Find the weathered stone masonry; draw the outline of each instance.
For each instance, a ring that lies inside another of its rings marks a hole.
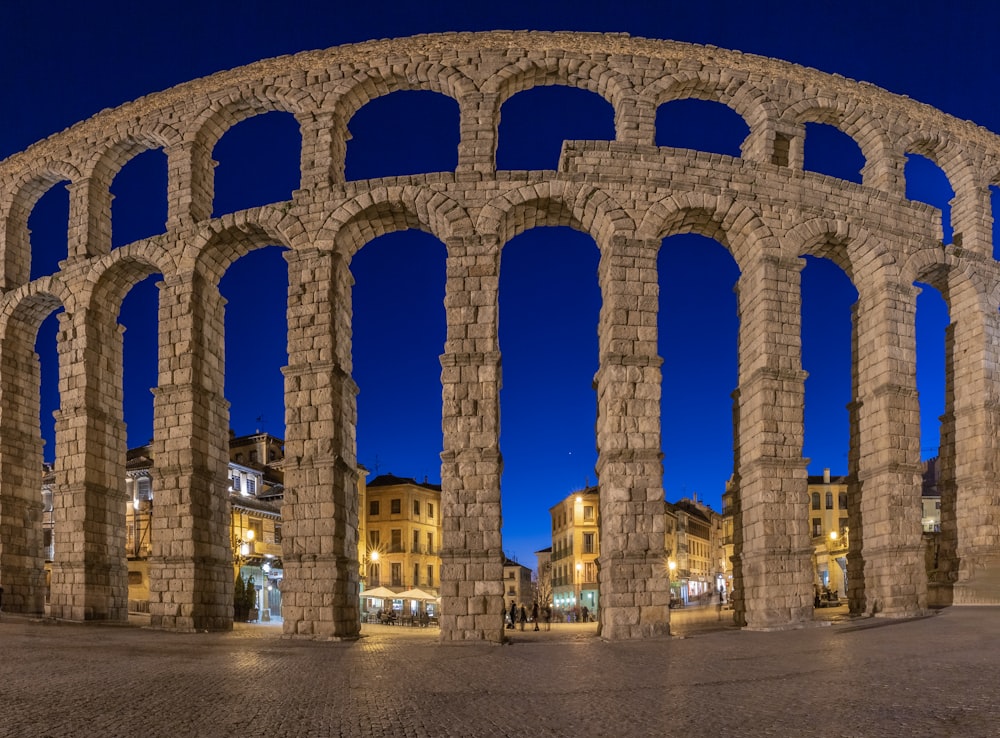
[[[941,428],[946,550],[957,603],[996,602],[1000,569],[1000,396],[1000,271],[993,257],[989,186],[1000,181],[1000,139],[983,129],[879,88],[769,59],[700,46],[596,34],[500,32],[438,35],[368,43],[268,60],[191,82],[99,114],[0,163],[0,578],[8,609],[35,614],[44,608],[39,485],[38,361],[32,350],[40,321],[61,305],[56,531],[50,612],[71,620],[122,620],[127,616],[122,503],[125,482],[118,310],[131,285],[160,272],[159,363],[153,442],[160,477],[150,586],[153,625],[180,630],[231,627],[231,554],[227,534],[223,314],[218,282],[228,266],[251,249],[274,243],[287,247],[289,263],[284,624],[286,634],[348,638],[358,633],[356,387],[351,375],[351,259],[372,237],[413,227],[436,235],[447,247],[447,337],[442,356],[443,448],[442,640],[503,639],[497,299],[501,249],[516,234],[539,225],[569,225],[591,235],[601,250],[597,444],[602,530],[600,568],[601,634],[614,640],[668,632],[668,588],[662,558],[661,424],[678,420],[660,417],[656,253],[664,236],[697,231],[728,247],[739,267],[739,385],[736,389],[736,618],[751,628],[785,627],[812,618],[803,425],[799,276],[803,254],[830,258],[843,268],[857,289],[851,459],[851,604],[854,611],[897,617],[926,609],[927,584],[920,551],[919,411],[915,387],[915,280],[938,288],[949,304],[948,403]],[[433,90],[458,100],[461,135],[456,172],[344,182],[347,122],[369,100],[404,88]],[[614,107],[616,140],[566,142],[557,171],[497,172],[495,165],[499,111],[506,98],[545,83],[596,91]],[[274,110],[294,114],[302,132],[301,185],[291,201],[212,218],[214,143],[240,120]],[[139,152],[161,147],[168,158],[167,232],[111,251],[110,185],[119,169]],[[751,128],[739,158],[654,146],[657,106],[688,96],[717,101],[737,111]],[[28,218],[40,195],[64,180],[70,189],[69,255],[56,275],[31,281]],[[806,122],[830,123],[856,140],[866,158],[862,185],[802,171]],[[904,198],[903,164],[910,151],[929,157],[943,169],[954,187],[954,244],[941,244],[940,212]]]

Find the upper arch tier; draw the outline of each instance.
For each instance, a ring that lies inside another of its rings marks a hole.
[[[426,35],[361,43],[269,59],[188,82],[105,111],[0,162],[0,288],[6,292],[27,284],[31,262],[27,217],[43,191],[65,179],[71,192],[67,271],[76,272],[111,249],[110,183],[121,166],[146,149],[163,148],[169,163],[167,234],[181,234],[211,220],[214,183],[212,149],[227,129],[247,117],[282,110],[295,116],[302,134],[301,186],[288,206],[323,247],[334,248],[327,226],[309,227],[320,208],[328,215],[368,191],[390,188],[379,197],[392,202],[395,186],[404,185],[419,201],[440,201],[441,194],[473,224],[509,192],[537,186],[589,185],[620,204],[629,215],[618,223],[649,223],[651,204],[683,192],[753,203],[752,210],[766,219],[790,207],[800,212],[787,223],[789,229],[809,218],[876,220],[857,224],[871,232],[894,231],[890,240],[905,244],[899,262],[941,239],[933,210],[906,200],[903,174],[907,151],[931,157],[948,174],[956,194],[952,217],[956,245],[991,264],[993,253],[988,189],[1000,173],[1000,137],[984,128],[872,85],[778,60],[706,46],[609,34],[500,31]],[[402,89],[432,90],[458,100],[461,129],[457,171],[344,183],[347,121],[368,100]],[[614,142],[567,142],[557,171],[497,174],[495,163],[500,108],[511,93],[553,83],[597,92],[615,108]],[[734,109],[750,127],[739,158],[655,146],[656,107],[684,96],[716,101]],[[861,186],[802,171],[805,123],[829,122],[853,138],[867,157]],[[637,236],[617,231],[597,236]]]

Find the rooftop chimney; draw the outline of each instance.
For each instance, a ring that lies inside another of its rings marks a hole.
[[[823,474],[823,478],[824,484],[829,484],[830,482],[830,469],[828,468],[824,468]]]

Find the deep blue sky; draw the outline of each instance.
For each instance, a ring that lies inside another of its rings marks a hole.
[[[510,29],[624,31],[633,35],[712,44],[787,60],[871,82],[999,131],[997,11],[975,3],[851,2],[595,2],[591,0],[491,3],[197,2],[183,0],[165,6],[128,2],[7,3],[0,12],[0,158],[102,110],[188,80],[267,57],[364,40],[436,31]],[[588,235],[544,227],[520,235],[504,249],[501,278],[502,432],[505,549],[533,567],[535,550],[550,545],[548,507],[575,489],[595,481],[593,373],[596,369],[597,249]],[[438,480],[441,441],[439,363],[444,335],[444,247],[425,233],[387,235],[363,249],[355,260],[355,376],[360,386],[358,459],[373,472]],[[664,485],[668,500],[697,495],[717,509],[732,466],[730,394],[736,383],[735,264],[721,245],[693,236],[665,240],[661,256],[661,354],[664,358]],[[233,266],[220,285],[227,300],[227,396],[232,403],[232,427],[240,434],[260,428],[281,436],[286,270],[278,248],[251,253]],[[851,285],[837,267],[812,259],[803,273],[804,367],[807,371],[806,450],[811,473],[846,473]],[[399,93],[363,108],[352,122],[347,175],[354,178],[454,168],[458,113],[453,102],[429,93]],[[611,109],[590,93],[549,88],[516,96],[504,107],[498,163],[501,168],[553,168],[562,139],[611,138]],[[217,214],[286,198],[297,185],[297,131],[288,116],[274,114],[240,124],[217,147]],[[122,311],[126,334],[126,412],[130,446],[146,442],[152,434],[150,387],[155,384],[155,276],[133,289]],[[152,151],[129,163],[114,182],[114,241],[116,245],[163,230],[164,156]],[[944,304],[936,292],[927,289],[917,303],[923,456],[934,456],[942,397]],[[658,143],[735,153],[746,127],[733,114],[696,103],[676,103],[661,109]],[[33,274],[49,274],[65,250],[66,192],[57,186],[41,200],[32,218]],[[822,127],[809,127],[806,168],[857,180],[858,152]],[[55,375],[53,318],[40,331],[38,349],[43,361],[42,431],[51,460]],[[907,169],[911,196],[942,207],[952,195],[939,172],[917,160]]]

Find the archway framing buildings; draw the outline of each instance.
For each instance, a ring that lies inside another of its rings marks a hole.
[[[833,258],[858,289],[851,430],[851,606],[855,612],[904,617],[927,609],[927,582],[921,542],[919,430],[913,328],[917,279],[939,288],[949,306],[948,406],[942,419],[943,527],[951,534],[955,603],[997,602],[1000,577],[1000,355],[1000,270],[993,257],[989,187],[1000,178],[1000,137],[882,89],[783,62],[702,46],[601,34],[498,32],[436,35],[358,44],[264,61],[206,77],[96,115],[0,163],[0,572],[5,608],[33,614],[43,610],[37,359],[32,352],[39,323],[60,305],[60,405],[56,431],[58,500],[50,614],[73,620],[123,620],[127,596],[122,529],[125,449],[121,405],[121,336],[115,322],[122,297],[139,279],[160,272],[159,379],[155,394],[153,447],[159,480],[151,575],[151,615],[154,626],[181,629],[231,628],[232,555],[227,530],[223,318],[218,279],[236,258],[266,243],[286,247],[289,270],[285,494],[283,540],[285,633],[319,638],[358,635],[356,404],[351,359],[351,257],[374,236],[408,227],[426,230],[447,245],[446,341],[442,358],[442,640],[503,640],[503,612],[499,426],[498,272],[503,244],[528,227],[567,224],[592,236],[601,251],[597,441],[602,530],[599,569],[601,635],[613,639],[641,638],[669,631],[668,582],[663,562],[663,494],[660,425],[660,358],[657,351],[657,254],[663,237],[690,231],[710,236],[728,248],[739,267],[740,349],[736,407],[735,616],[750,629],[789,627],[813,617],[803,427],[799,276],[805,254]],[[382,94],[409,89],[435,90],[458,101],[461,133],[456,171],[345,182],[347,123],[361,106]],[[499,106],[517,91],[551,83],[595,91],[615,108],[615,140],[566,142],[556,171],[496,172]],[[301,184],[291,200],[213,218],[213,146],[227,129],[245,118],[277,109],[294,115],[302,133]],[[161,147],[169,161],[166,232],[112,250],[109,182],[132,156]],[[739,158],[655,146],[655,111],[663,102],[691,97],[721,102],[741,115],[750,129]],[[53,276],[30,280],[29,214],[48,187],[69,180],[68,257]],[[804,131],[811,121],[834,125],[857,142],[866,159],[861,185],[803,171]],[[954,243],[943,245],[939,211],[905,198],[903,167],[908,150],[930,157],[946,172],[954,189]]]

